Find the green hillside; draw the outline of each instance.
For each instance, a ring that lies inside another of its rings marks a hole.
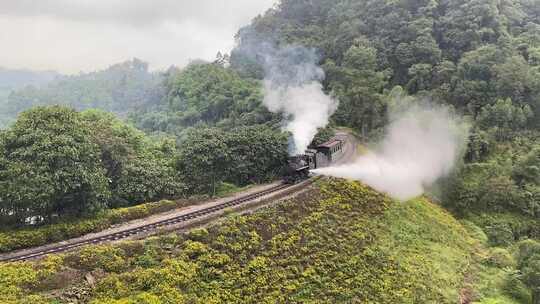
[[[127,242],[114,246],[88,247],[79,252],[61,256],[53,256],[37,263],[4,264],[0,266],[0,297],[8,303],[70,303],[78,299],[82,303],[365,303],[455,303],[466,285],[470,270],[477,262],[476,254],[479,243],[470,237],[466,229],[448,213],[425,198],[420,198],[404,203],[396,202],[356,182],[332,180],[318,183],[315,190],[283,203],[246,216],[232,215],[222,222],[206,229],[199,229],[184,235],[169,235],[151,239],[145,242]]]

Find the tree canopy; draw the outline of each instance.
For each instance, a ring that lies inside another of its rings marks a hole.
[[[110,196],[105,171],[100,165],[99,148],[90,138],[90,131],[79,118],[79,114],[73,110],[56,106],[48,108],[35,108],[22,114],[12,128],[2,133],[0,139],[2,165],[0,172],[0,198],[2,222],[25,221],[32,217],[47,217],[64,212],[85,213],[102,207]]]

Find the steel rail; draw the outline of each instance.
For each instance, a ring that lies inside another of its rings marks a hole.
[[[97,244],[124,239],[138,234],[155,231],[157,229],[162,228],[195,219],[221,211],[227,208],[234,207],[242,204],[285,189],[290,188],[296,185],[281,184],[265,190],[234,199],[212,206],[184,214],[171,218],[143,225],[133,228],[97,237],[57,246],[30,253],[4,258],[0,258],[0,262],[12,262],[23,261],[42,257],[51,254],[64,252],[69,250],[87,245]],[[312,178],[308,180],[306,185],[313,183],[316,178]]]

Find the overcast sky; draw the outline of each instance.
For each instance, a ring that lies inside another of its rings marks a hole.
[[[163,69],[173,64],[183,66],[192,59],[213,59],[218,51],[229,51],[234,44],[234,35],[241,26],[248,24],[253,17],[264,12],[274,4],[277,0],[0,0],[0,66],[11,68],[23,68],[43,70],[49,69],[67,73],[74,73],[105,68],[112,64],[136,57],[149,62],[151,69]]]

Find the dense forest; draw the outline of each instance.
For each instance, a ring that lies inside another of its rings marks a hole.
[[[540,303],[540,1],[534,0],[281,0],[277,5],[238,31],[236,48],[228,55],[219,55],[214,62],[194,62],[182,69],[173,68],[161,73],[149,73],[146,63],[136,60],[113,66],[105,71],[58,79],[41,88],[28,87],[10,92],[3,107],[10,119],[20,112],[16,120],[0,133],[0,222],[11,227],[31,222],[52,223],[61,215],[83,216],[103,209],[134,205],[145,201],[184,197],[195,194],[214,194],[221,184],[230,183],[240,186],[271,180],[277,177],[287,152],[287,135],[280,130],[281,115],[271,113],[263,106],[262,59],[247,53],[253,43],[264,42],[279,45],[300,45],[317,50],[320,65],[325,71],[324,90],[341,102],[330,125],[350,127],[366,141],[377,139],[388,122],[387,109],[399,91],[414,98],[448,106],[468,120],[471,126],[468,147],[460,165],[428,195],[456,216],[478,235],[483,236],[496,261],[488,260],[500,282],[498,295],[483,289],[471,297],[485,303]],[[203,263],[228,263],[230,259],[196,242],[184,244]],[[337,291],[324,297],[329,301],[386,301],[357,295],[342,299]],[[122,289],[136,278],[120,275],[109,278],[108,283]],[[249,261],[254,272],[266,269],[265,257]],[[216,248],[223,245],[217,233],[204,238]],[[212,273],[192,274],[203,277],[225,275],[213,264]],[[296,295],[300,303],[314,290],[305,290]],[[167,272],[175,267],[201,267],[181,264],[167,266]],[[162,303],[135,300],[117,303]],[[445,298],[433,296],[443,303],[453,303]],[[111,295],[104,292],[99,296],[108,300]],[[92,108],[116,113],[119,117]],[[138,290],[150,290],[142,285]]]

